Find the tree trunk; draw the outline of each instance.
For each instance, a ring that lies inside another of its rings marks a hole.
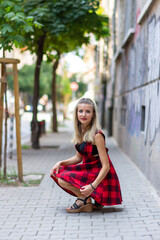
[[[60,53],[58,51],[57,55],[58,53],[58,57],[57,59],[53,65],[53,72],[52,87],[52,114],[53,112],[52,116],[53,114],[52,121],[52,130],[53,132],[57,132],[58,131],[57,126],[57,116],[56,101],[57,103],[56,94],[56,70],[58,66],[60,57]]]
[[[31,138],[32,144],[32,148],[37,149],[39,149],[39,140],[40,132],[39,125],[37,119],[37,109],[39,94],[39,85],[40,73],[40,69],[43,58],[43,49],[45,37],[45,34],[39,38],[38,45],[37,58],[35,71],[34,80],[34,87],[33,104],[33,116],[31,124],[31,128],[32,134]]]

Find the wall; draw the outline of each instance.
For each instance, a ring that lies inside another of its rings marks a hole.
[[[123,53],[115,61],[115,80],[114,105],[113,134],[120,146],[131,158],[137,165],[156,189],[160,192],[160,141],[159,143],[160,135],[160,1],[154,1],[140,26],[137,22],[137,20],[146,2],[137,0],[136,3],[135,22],[134,27],[135,31],[134,35],[123,48]],[[118,7],[117,12],[122,10]],[[119,6],[121,1],[119,0]]]

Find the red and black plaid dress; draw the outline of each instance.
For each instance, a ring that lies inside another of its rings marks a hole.
[[[74,145],[76,149],[83,157],[83,162],[80,164],[71,165],[65,166],[61,166],[58,174],[54,173],[57,178],[60,178],[78,188],[81,189],[81,187],[87,185],[91,183],[95,180],[99,173],[102,167],[101,162],[99,156],[93,156],[98,154],[98,151],[96,146],[91,143],[87,142],[83,142],[83,143]],[[110,170],[106,176],[98,186],[93,192],[91,195],[92,198],[100,204],[105,205],[115,205],[120,204],[122,203],[122,199],[120,186],[118,178],[116,172],[110,159],[108,154],[108,150],[106,147],[106,150],[108,157],[110,165]],[[66,191],[74,196],[75,196],[75,194],[67,189],[63,188]],[[54,181],[58,184],[57,179],[53,176]],[[104,137],[105,138],[104,134],[99,130],[97,133],[101,133]]]

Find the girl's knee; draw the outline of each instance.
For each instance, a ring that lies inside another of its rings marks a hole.
[[[57,178],[58,182],[58,184],[62,186],[66,186],[68,183],[61,179],[62,178]]]

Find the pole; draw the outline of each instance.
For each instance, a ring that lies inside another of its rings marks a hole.
[[[23,175],[22,164],[22,160],[21,143],[21,138],[20,127],[20,123],[19,106],[19,90],[18,77],[17,64],[13,64],[13,72],[14,72],[13,76],[14,88],[15,104],[15,110],[16,126],[16,132],[17,148],[17,154],[18,168],[18,172],[19,180],[22,181],[23,181]]]
[[[5,83],[3,82],[1,82],[1,86],[0,101],[0,169],[2,166],[2,139],[3,123],[3,109],[4,95]],[[4,74],[4,71],[5,67],[3,62],[1,70],[1,79]]]
[[[8,110],[7,95],[7,83],[5,83],[5,89],[4,93],[5,99],[5,134],[4,149],[4,179],[8,178],[7,177],[7,134],[8,130],[7,125],[8,114]],[[6,72],[6,65],[5,67],[5,74]]]

